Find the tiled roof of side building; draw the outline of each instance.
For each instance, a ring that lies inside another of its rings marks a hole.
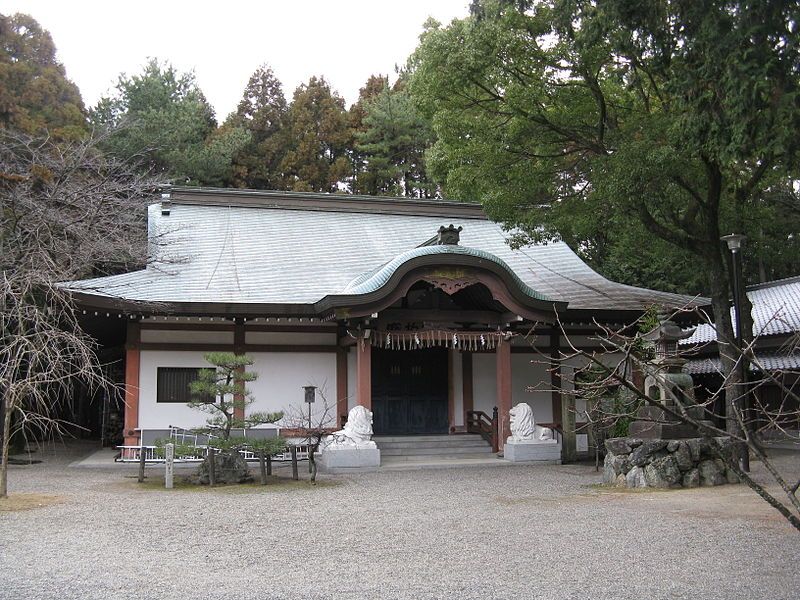
[[[749,286],[747,290],[747,294],[753,306],[752,314],[753,318],[753,332],[754,336],[782,335],[800,332],[800,275],[790,278]],[[696,330],[692,336],[680,342],[683,345],[701,344],[716,341],[716,328],[710,324],[701,324]],[[733,307],[730,313],[733,320]]]
[[[761,351],[755,353],[755,361],[750,364],[750,370],[755,372],[761,369],[766,371],[785,370],[800,370],[800,352],[790,350],[788,351]],[[688,360],[682,370],[693,375],[722,374],[722,367],[720,357],[702,357]]]
[[[591,310],[641,310],[652,303],[680,307],[690,303],[705,304],[707,300],[633,287],[610,281],[592,270],[564,242],[536,245],[517,250],[512,249],[501,226],[487,219],[478,205],[440,201],[422,201],[313,194],[309,195],[188,189],[174,189],[166,211],[158,203],[149,208],[149,229],[159,261],[143,270],[120,275],[68,283],[68,288],[85,294],[143,302],[188,303],[311,304],[328,295],[341,294],[357,276],[377,270],[428,240],[443,224],[462,226],[460,246],[493,256],[506,265],[532,293],[556,301],[568,302],[568,309]]]

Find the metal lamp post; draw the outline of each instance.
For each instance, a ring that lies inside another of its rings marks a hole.
[[[308,467],[309,473],[312,473],[312,457],[313,449],[311,445],[312,416],[312,405],[315,401],[316,393],[316,386],[309,385],[304,387],[304,397],[305,401],[308,405],[308,444],[309,462]]]
[[[312,405],[315,401],[316,391],[316,386],[304,386],[304,397],[305,401],[308,405],[309,423],[309,429],[313,428],[312,427]]]
[[[741,392],[740,397],[744,426],[748,427],[748,409],[747,374],[742,349],[743,330],[742,325],[742,314],[740,298],[740,293],[742,274],[741,248],[746,236],[739,234],[729,234],[720,239],[726,243],[732,258],[732,276],[734,307],[735,341],[739,353],[738,362],[740,373],[740,386]],[[750,472],[749,461],[749,451],[745,451],[740,460],[740,468],[746,472]]]

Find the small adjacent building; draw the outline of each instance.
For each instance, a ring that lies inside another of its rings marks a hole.
[[[799,406],[796,398],[800,391],[800,275],[789,278],[747,286],[747,295],[752,305],[755,362],[750,365],[750,378],[756,412],[765,428],[762,435],[780,434],[778,426],[796,432],[800,431],[800,424],[797,420]],[[706,390],[711,391],[719,389],[723,382],[722,368],[717,345],[717,333],[713,324],[704,323],[698,326],[692,335],[680,342],[683,352],[694,354],[683,370],[692,375],[700,391]],[[783,414],[776,422],[770,423],[769,413],[774,415]]]
[[[126,444],[137,444],[145,430],[201,426],[204,416],[187,407],[188,384],[205,365],[203,354],[214,349],[250,355],[259,378],[248,385],[256,400],[251,409],[273,411],[303,405],[303,386],[315,385],[335,409],[337,423],[357,404],[373,411],[375,435],[456,434],[497,411],[498,445],[508,436],[510,407],[523,401],[531,405],[536,421],[559,428],[571,413],[571,364],[557,361],[570,344],[595,349],[596,323],[628,324],[650,306],[681,307],[694,302],[692,298],[619,284],[594,272],[563,242],[512,249],[502,227],[486,218],[480,205],[445,201],[237,190],[174,188],[148,210],[148,227],[151,261],[144,270],[68,284],[96,332],[125,323],[124,381],[125,389],[124,430]]]

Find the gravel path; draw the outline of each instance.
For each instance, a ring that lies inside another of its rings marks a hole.
[[[365,598],[797,598],[800,587],[800,536],[759,498],[742,486],[680,491],[636,493],[612,492],[589,487],[600,479],[592,467],[580,465],[531,467],[471,468],[321,477],[323,485],[256,487],[243,490],[167,490],[138,488],[130,470],[69,468],[81,446],[46,456],[43,464],[10,468],[11,493],[58,494],[62,502],[33,510],[0,513],[0,599],[127,599],[190,598],[194,599]],[[800,454],[785,457],[794,466]]]

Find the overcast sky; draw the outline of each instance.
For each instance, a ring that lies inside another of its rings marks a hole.
[[[215,108],[220,121],[235,108],[250,75],[263,62],[269,63],[282,83],[288,99],[295,88],[313,75],[323,75],[350,105],[370,74],[394,74],[394,65],[403,63],[416,46],[425,21],[429,15],[444,23],[467,15],[469,0],[321,0],[287,1],[269,0],[183,1],[173,0],[121,2],[90,0],[3,0],[0,10],[5,14],[29,13],[50,31],[69,78],[78,85],[88,108],[112,87],[120,73],[137,74],[150,56],[168,60],[181,71],[194,69],[199,85]]]

